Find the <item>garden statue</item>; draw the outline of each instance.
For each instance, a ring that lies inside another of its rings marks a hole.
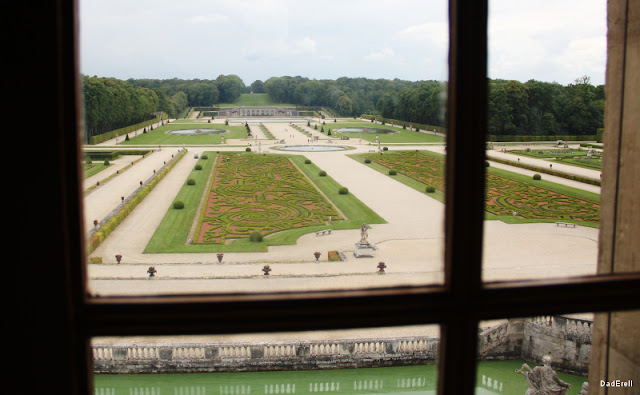
[[[367,238],[368,236],[368,225],[363,223],[361,226],[360,231],[361,229],[361,238],[360,243],[363,244],[368,244]]]
[[[353,254],[358,258],[363,256],[365,257],[369,257],[373,256],[374,247],[369,243],[367,239],[369,226],[363,222],[360,229],[361,233],[361,238],[359,242],[355,244],[356,249]]]
[[[546,354],[543,358],[543,366],[537,366],[532,370],[526,363],[522,365],[522,369],[516,369],[515,372],[522,374],[525,378],[530,388],[526,391],[525,395],[565,395],[567,390],[572,386],[558,378],[556,373],[551,367],[552,357]]]

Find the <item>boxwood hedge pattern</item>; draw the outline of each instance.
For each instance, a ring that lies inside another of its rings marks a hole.
[[[511,215],[516,211],[520,217],[528,219],[538,219],[576,221],[599,222],[600,205],[596,202],[589,201],[566,195],[520,181],[492,174],[487,173],[486,186],[485,210],[496,215]],[[444,191],[444,173],[445,164],[444,160],[418,152],[408,151],[402,151],[383,155],[374,155],[366,156],[372,161],[388,168],[393,169],[428,186],[432,186],[439,190]]]
[[[324,198],[310,181],[285,157],[274,155],[265,156],[247,154],[222,156],[215,169],[212,183],[202,217],[196,243],[224,243],[229,240],[249,237],[253,231],[258,231],[265,236],[272,233],[295,228],[325,224],[329,216],[334,220],[343,218],[333,205]]]

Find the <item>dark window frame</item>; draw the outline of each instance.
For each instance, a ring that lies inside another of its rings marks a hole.
[[[39,48],[28,47],[47,56],[40,81],[46,85],[42,98],[52,104],[41,112],[51,121],[50,143],[52,168],[44,171],[55,179],[43,181],[51,185],[53,205],[56,209],[51,240],[42,240],[52,259],[41,265],[36,257],[30,261],[39,272],[34,275],[36,287],[28,301],[18,300],[15,316],[25,320],[25,340],[42,328],[28,329],[33,320],[25,309],[36,306],[40,324],[48,319],[61,327],[49,328],[60,344],[50,345],[63,356],[56,378],[60,390],[67,393],[89,393],[91,382],[90,339],[95,336],[158,335],[313,330],[440,323],[442,331],[438,394],[473,394],[476,380],[477,325],[481,320],[576,312],[598,312],[638,309],[637,291],[640,287],[640,274],[630,274],[572,278],[568,280],[520,281],[485,284],[481,282],[484,184],[484,152],[487,105],[487,0],[450,0],[450,59],[445,246],[445,286],[433,286],[298,293],[184,296],[153,296],[138,298],[90,298],[85,289],[87,278],[81,217],[82,207],[80,160],[81,134],[68,132],[81,129],[81,100],[77,60],[77,4],[72,0],[59,0],[26,9],[31,19],[20,31]],[[33,344],[42,345],[42,339],[32,338]]]

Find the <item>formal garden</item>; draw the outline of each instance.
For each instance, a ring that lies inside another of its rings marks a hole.
[[[291,155],[258,154],[246,151],[242,152],[205,152],[196,162],[192,171],[145,249],[145,253],[172,252],[234,252],[265,251],[268,245],[295,244],[297,239],[304,234],[330,229],[358,229],[362,223],[375,224],[386,223],[383,219],[365,205],[355,196],[303,156]]]
[[[123,169],[124,170],[130,166],[135,162],[145,157],[145,156],[152,151],[148,149],[142,149],[138,150],[92,150],[83,152],[84,161],[83,164],[83,177],[86,179],[91,177],[109,168],[114,160],[124,156],[140,156],[140,158],[136,159],[128,166]],[[115,176],[114,174],[109,177]]]
[[[251,155],[232,154],[220,156],[216,166],[203,210],[194,242],[219,244],[231,240],[255,235],[259,241],[262,237],[279,231],[316,225],[329,225],[329,218],[337,220],[343,219],[342,215],[296,168],[287,158],[271,155]]]
[[[602,166],[602,151],[590,150],[587,148],[558,148],[554,149],[548,148],[527,148],[522,150],[508,150],[509,153],[557,162],[592,169],[601,170]]]
[[[347,138],[356,140],[361,139],[368,142],[375,143],[378,141],[383,144],[406,143],[445,143],[445,138],[430,131],[418,131],[409,128],[408,124],[403,129],[403,125],[397,125],[391,126],[390,124],[382,125],[378,123],[371,123],[370,121],[337,119],[335,120],[325,120],[318,123],[311,122],[309,126],[333,139],[338,139]]]
[[[241,125],[226,125],[218,123],[210,123],[206,121],[187,120],[177,120],[154,129],[151,128],[141,133],[134,134],[129,132],[128,139],[122,135],[120,144],[133,146],[140,145],[178,145],[187,144],[192,145],[221,144],[223,137],[225,140],[234,139],[241,139],[247,137],[247,131],[245,126]]]
[[[597,227],[599,222],[600,198],[598,194],[546,181],[538,174],[532,177],[487,166],[487,176],[485,206],[487,213],[486,219],[499,219],[511,223],[534,222],[568,222],[588,226]],[[439,200],[444,201],[445,165],[444,155],[426,151],[395,151],[382,154],[356,154],[351,157],[391,176],[406,184]]]

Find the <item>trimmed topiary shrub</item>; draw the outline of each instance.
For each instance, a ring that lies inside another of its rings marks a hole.
[[[326,171],[321,170],[319,173],[319,176],[325,176],[327,175]]]
[[[203,155],[202,154],[201,159],[204,160],[208,159],[208,156],[207,155]]]
[[[251,242],[261,242],[263,239],[263,235],[258,231],[253,231],[250,235],[249,239],[250,239]]]
[[[434,193],[435,191],[435,187],[431,186],[427,186],[426,188],[426,192],[429,193]]]
[[[349,193],[348,188],[344,187],[342,187],[338,190],[339,194],[343,194],[344,195]]]
[[[105,160],[103,164],[106,166],[109,166],[110,164],[111,163],[107,160]]]
[[[202,170],[202,165],[198,164],[195,165],[195,170]]]
[[[371,159],[368,159],[368,158],[364,160],[364,163],[371,163]]]
[[[187,185],[195,185],[196,183],[195,179],[191,179],[191,178],[187,180]]]
[[[490,167],[490,163],[487,161],[485,161],[485,167]]]
[[[311,164],[311,161],[309,159],[305,159],[305,164]]]
[[[251,148],[248,147],[244,150],[247,152],[251,152]]]
[[[383,151],[388,151],[388,147],[383,147]]]
[[[536,174],[533,175],[533,180],[541,180],[541,175],[536,173]]]
[[[389,175],[397,175],[397,171],[394,169],[390,169],[388,172]]]
[[[174,209],[183,209],[184,207],[184,203],[181,201],[174,201],[173,206]]]

